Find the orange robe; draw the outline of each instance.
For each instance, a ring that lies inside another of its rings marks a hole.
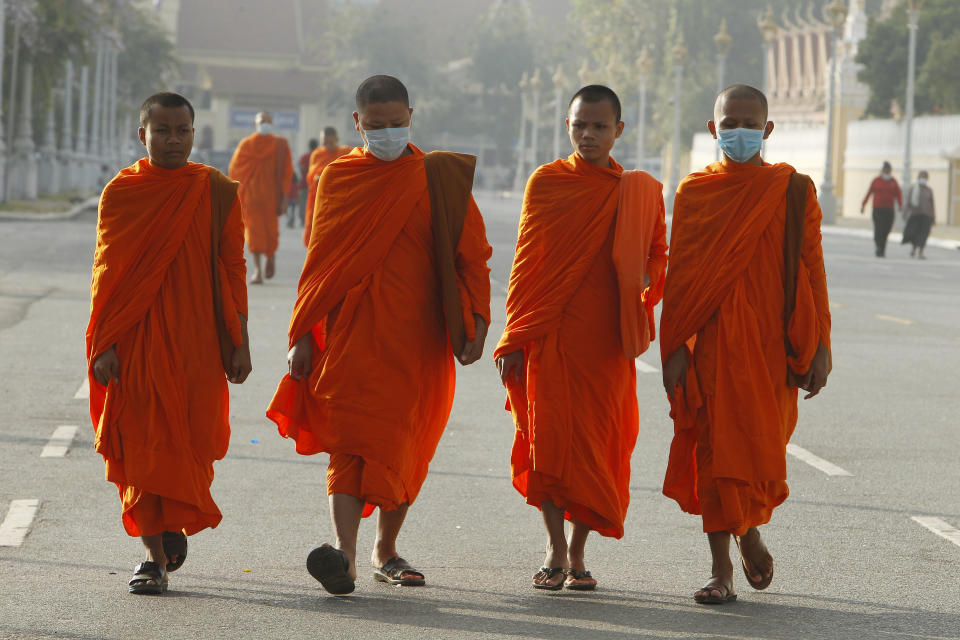
[[[128,535],[137,536],[184,530],[190,535],[220,522],[221,514],[210,494],[214,462],[226,454],[229,438],[227,383],[221,360],[212,286],[210,172],[215,170],[195,162],[174,170],[162,169],[143,159],[120,172],[106,187],[100,199],[98,233],[91,291],[91,316],[86,335],[92,423],[96,431],[96,450],[105,458],[107,479],[118,486],[123,505],[123,522]],[[235,346],[242,344],[238,314],[247,314],[241,204],[236,198],[220,236],[219,260],[222,306],[235,320],[226,322]],[[120,364],[119,382],[104,387],[93,379],[92,361],[115,345]]]
[[[350,152],[352,148],[348,146],[341,146],[330,152],[326,147],[320,146],[311,153],[309,161],[309,168],[305,180],[307,187],[307,194],[303,240],[305,246],[309,246],[310,236],[312,229],[317,187],[321,173],[329,164],[338,158]]]
[[[289,189],[293,176],[293,164],[288,141],[281,136],[255,133],[242,140],[237,147],[229,165],[229,177],[240,182],[240,197],[243,203],[246,248],[251,252],[272,256],[276,251],[279,241],[279,231],[278,216],[286,212],[281,210],[284,198]]]
[[[365,516],[377,506],[389,511],[416,499],[451,410],[455,385],[454,361],[442,309],[423,153],[411,145],[414,153],[391,162],[382,161],[358,148],[329,166],[320,179],[314,232],[309,246],[289,332],[291,346],[305,335],[312,335],[314,354],[310,375],[299,382],[285,375],[266,414],[277,423],[281,435],[295,439],[297,452],[306,455],[329,451],[328,493],[345,493],[366,501]],[[456,257],[462,299],[470,312],[489,322],[489,270],[485,264],[491,254],[480,212],[471,198]],[[467,338],[475,336],[471,325]]]
[[[667,252],[661,184],[645,174],[639,174],[641,202],[621,199],[627,175],[613,159],[610,168],[597,167],[575,155],[540,167],[527,183],[507,301],[507,324],[494,358],[523,349],[526,357],[524,381],[508,385],[508,408],[512,410],[516,427],[511,463],[514,487],[535,507],[548,499],[565,511],[565,517],[581,523],[606,536],[620,538],[629,501],[630,460],[638,432],[635,357],[648,346],[654,330],[653,309],[662,291]],[[640,308],[629,331],[645,335],[644,343],[627,356],[623,311]],[[617,255],[620,245],[638,257],[627,272],[617,266]],[[646,233],[639,233],[636,224],[621,237],[628,215],[645,223]],[[619,286],[628,280],[639,281],[641,288],[630,290]],[[644,274],[651,284],[643,290]]]
[[[807,195],[802,252],[797,281],[796,309],[790,322],[789,339],[798,356],[788,358],[785,344],[783,279],[786,190],[793,168],[785,164],[757,166],[723,161],[685,178],[677,191],[672,228],[670,268],[667,277],[661,321],[661,348],[664,361],[681,346],[693,347],[684,390],[678,385],[671,408],[675,429],[663,491],[689,513],[702,514],[705,532],[729,531],[737,535],[769,521],[773,510],[787,498],[785,449],[797,422],[797,388],[787,385],[787,367],[800,374],[807,372],[819,342],[830,347],[830,316],[820,236],[821,213],[812,184]]]

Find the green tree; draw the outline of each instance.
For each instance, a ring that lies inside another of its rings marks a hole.
[[[943,112],[960,112],[960,101],[957,90],[957,69],[960,64],[960,42],[956,33],[960,28],[960,3],[955,0],[926,0],[919,14],[916,56],[917,78],[915,97],[915,109],[917,113]],[[905,1],[900,3],[885,20],[871,20],[866,38],[860,45],[856,61],[864,66],[857,77],[871,89],[871,98],[865,114],[878,117],[890,117],[895,103],[902,114],[905,106],[909,32]]]

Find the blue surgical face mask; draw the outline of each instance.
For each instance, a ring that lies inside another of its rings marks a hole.
[[[763,137],[766,126],[762,129],[752,129],[742,128],[717,130],[718,140],[718,145],[723,153],[733,161],[739,163],[745,163],[760,151],[763,141]]]
[[[410,127],[402,127],[369,130],[360,130],[366,142],[366,150],[382,161],[393,161],[401,156],[410,141]]]
[[[918,184],[921,186],[926,186],[927,184],[927,178],[919,178],[918,180]]]

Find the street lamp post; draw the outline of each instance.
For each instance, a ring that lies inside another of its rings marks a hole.
[[[646,151],[645,146],[646,124],[648,80],[653,70],[653,62],[645,45],[637,62],[637,71],[639,83],[639,99],[637,125],[636,168],[641,170],[645,169]]]
[[[907,11],[909,35],[907,83],[904,123],[905,127],[905,140],[902,187],[905,192],[911,183],[912,163],[912,127],[914,114],[915,73],[916,59],[916,43],[919,12],[924,0],[909,0]]]
[[[673,67],[675,78],[675,84],[673,97],[674,105],[674,114],[672,150],[671,187],[668,194],[668,207],[672,213],[674,199],[679,183],[680,161],[680,142],[681,100],[684,65],[687,57],[687,51],[684,46],[683,33],[678,31],[677,39],[672,51]]]
[[[561,132],[564,128],[563,105],[563,95],[566,90],[567,81],[563,73],[562,67],[559,63],[552,78],[554,90],[554,104],[555,102],[553,129],[553,154],[554,158],[560,158]]]
[[[732,39],[728,32],[727,27],[726,19],[722,18],[719,32],[714,37],[717,52],[716,56],[717,66],[717,95],[725,88],[725,75],[727,58],[732,44]],[[715,161],[721,160],[719,146],[715,146]]]
[[[826,129],[826,157],[823,183],[821,185],[820,202],[823,224],[835,224],[837,215],[837,205],[832,177],[833,171],[833,160],[834,128],[836,97],[836,74],[837,60],[840,54],[839,49],[839,34],[847,16],[847,8],[844,0],[834,0],[832,4],[824,8],[824,12],[831,29],[831,53],[828,86],[828,95]]]

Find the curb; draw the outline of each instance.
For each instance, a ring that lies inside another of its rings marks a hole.
[[[63,212],[45,213],[5,212],[0,212],[0,221],[27,221],[42,222],[61,221],[71,219],[76,217],[88,209],[96,209],[99,202],[99,195],[92,196],[68,210]]]

